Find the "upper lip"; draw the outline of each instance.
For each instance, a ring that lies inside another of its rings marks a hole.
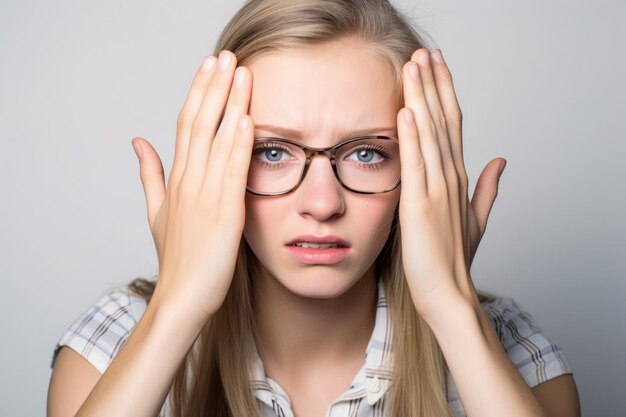
[[[339,237],[331,235],[321,236],[306,235],[302,235],[295,238],[287,243],[286,245],[294,245],[297,243],[305,242],[314,243],[328,243],[337,244],[344,247],[350,247],[349,242]]]

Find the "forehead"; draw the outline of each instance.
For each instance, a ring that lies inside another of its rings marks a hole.
[[[269,135],[276,136],[280,133],[262,128],[256,129],[256,125],[272,125],[299,131],[299,137],[289,137],[315,146],[327,146],[347,137],[353,131],[390,126],[393,130],[370,132],[381,134],[394,135],[398,108],[393,86],[393,75],[391,67],[359,41],[344,40],[327,44],[270,53],[263,55],[247,65],[253,74],[253,88],[249,113],[255,122],[255,136]]]

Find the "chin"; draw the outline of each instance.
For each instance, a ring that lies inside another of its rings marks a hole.
[[[322,299],[331,299],[339,297],[343,295],[351,289],[363,276],[365,271],[355,271],[354,268],[341,268],[336,265],[331,266],[325,265],[308,265],[304,266],[299,266],[293,270],[284,268],[273,271],[267,270],[266,277],[274,281],[286,290],[293,294],[303,298]]]

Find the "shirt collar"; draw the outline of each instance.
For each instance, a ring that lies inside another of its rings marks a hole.
[[[337,400],[344,400],[366,397],[369,405],[374,405],[387,391],[392,381],[392,357],[391,342],[392,332],[388,325],[387,312],[387,301],[382,279],[378,279],[377,288],[377,304],[374,328],[366,349],[366,358],[364,364],[355,377],[349,389],[340,396]],[[263,365],[255,345],[253,345],[250,386],[255,392],[256,397],[274,409],[279,399],[291,407],[287,393],[274,381],[270,378],[266,377]]]

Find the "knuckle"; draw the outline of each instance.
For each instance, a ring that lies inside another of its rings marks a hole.
[[[448,123],[451,130],[459,130],[461,127],[460,122],[457,121],[453,119],[449,119]]]
[[[140,173],[140,181],[145,192],[147,192],[149,182],[150,182],[145,173],[141,172]]]
[[[218,88],[222,90],[230,89],[231,85],[234,80],[233,75],[234,77],[234,71],[230,70],[232,71],[227,71],[221,72],[215,77],[211,81],[211,88]]]
[[[199,185],[198,180],[188,173],[185,173],[182,178],[177,188],[176,193],[180,199],[187,200],[194,199],[198,195]]]
[[[213,141],[211,145],[210,153],[215,155],[221,158],[227,157],[229,153],[228,150],[228,142],[223,136],[223,134],[218,132]]]
[[[459,185],[465,196],[467,194],[468,190],[468,178],[464,171],[459,174]]]
[[[168,190],[176,187],[179,182],[182,175],[181,170],[179,165],[177,165],[172,168],[167,183],[167,188]]]
[[[446,127],[446,119],[442,113],[438,112],[435,117],[434,116],[436,126],[443,132],[447,132]]]
[[[451,128],[458,130],[462,127],[462,122],[460,114],[453,112],[450,116],[447,120],[447,121]]]
[[[436,137],[436,132],[437,132],[435,124],[431,119],[428,123],[426,123],[425,129],[427,134],[432,137]]]
[[[212,132],[213,128],[212,124],[207,118],[201,117],[196,117],[191,126],[191,135],[193,136],[204,135],[208,133],[208,132]]]
[[[459,181],[457,172],[454,166],[452,164],[446,171],[446,179],[448,183],[448,187],[457,190],[459,186]]]
[[[194,121],[194,117],[193,116],[189,114],[189,112],[184,109],[179,113],[179,114],[177,118],[177,129],[180,130],[188,128],[193,122]]]
[[[453,83],[452,75],[450,71],[446,69],[446,70],[441,72],[441,77],[442,77],[444,82],[449,83]]]
[[[429,95],[429,90],[434,89],[436,89],[436,84],[434,78],[430,77],[424,77],[423,76],[422,81],[424,88],[424,93],[427,98]]]
[[[444,206],[442,205],[447,205],[448,197],[448,186],[445,184],[445,178],[442,182],[442,184],[429,192],[432,201],[439,207]]]

